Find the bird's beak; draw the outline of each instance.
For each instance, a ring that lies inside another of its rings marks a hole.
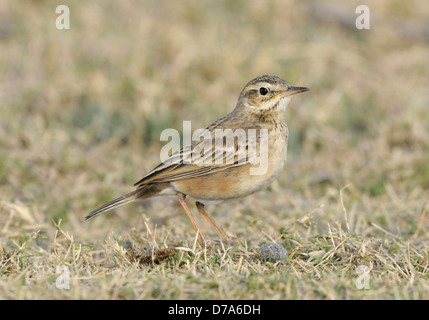
[[[305,87],[300,87],[288,86],[288,90],[280,94],[280,95],[284,97],[289,96],[303,92],[310,90],[309,88]]]

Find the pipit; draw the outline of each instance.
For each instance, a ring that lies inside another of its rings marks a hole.
[[[187,204],[186,197],[196,200],[196,206],[203,216],[209,220],[224,242],[230,243],[227,235],[205,211],[205,204],[219,203],[244,197],[260,190],[272,183],[282,170],[286,158],[288,134],[288,127],[283,117],[292,95],[309,90],[305,87],[295,87],[288,85],[286,81],[274,75],[264,75],[252,79],[242,90],[235,108],[230,113],[214,122],[204,130],[200,136],[189,145],[174,153],[135,184],[135,190],[108,203],[89,213],[85,219],[87,220],[107,211],[130,202],[157,196],[176,196],[189,218],[198,236],[200,242],[204,244],[205,240],[192,213]],[[223,134],[219,140],[219,131]]]

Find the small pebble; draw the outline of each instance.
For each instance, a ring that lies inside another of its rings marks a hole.
[[[274,243],[266,243],[262,245],[261,246],[259,250],[259,254],[262,260],[264,261],[268,261],[275,262],[285,260],[287,256],[287,250],[281,245]]]

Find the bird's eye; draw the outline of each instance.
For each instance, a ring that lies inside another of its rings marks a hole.
[[[268,92],[268,89],[264,87],[261,87],[259,90],[259,92],[260,94],[265,96]]]

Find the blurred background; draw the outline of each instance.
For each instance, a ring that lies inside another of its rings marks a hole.
[[[355,25],[359,1],[199,1],[195,0],[175,1],[22,1],[2,0],[0,6],[0,227],[9,238],[25,230],[54,230],[51,220],[61,219],[83,241],[101,241],[107,232],[143,228],[142,216],[153,224],[167,228],[178,238],[193,238],[193,230],[183,212],[172,203],[151,202],[147,205],[128,205],[89,222],[82,222],[86,214],[105,202],[132,190],[132,185],[159,163],[159,152],[164,144],[159,138],[161,131],[167,128],[182,130],[182,120],[191,120],[193,129],[204,127],[233,109],[240,91],[249,80],[261,74],[273,74],[283,78],[293,85],[310,87],[311,91],[293,98],[286,115],[290,133],[288,161],[283,174],[268,190],[229,205],[208,207],[220,225],[244,238],[257,238],[251,232],[252,228],[276,236],[280,226],[288,225],[320,204],[325,207],[317,212],[319,221],[325,222],[343,215],[338,203],[339,190],[348,185],[344,197],[352,227],[362,231],[371,221],[406,236],[415,233],[416,216],[428,214],[429,168],[428,154],[429,148],[429,3],[425,0],[407,2],[396,0],[381,0],[367,4],[370,10],[370,30],[358,30]],[[55,24],[57,17],[56,6],[66,4],[70,10],[70,30],[58,30]],[[420,236],[427,236],[426,228],[420,228]]]

